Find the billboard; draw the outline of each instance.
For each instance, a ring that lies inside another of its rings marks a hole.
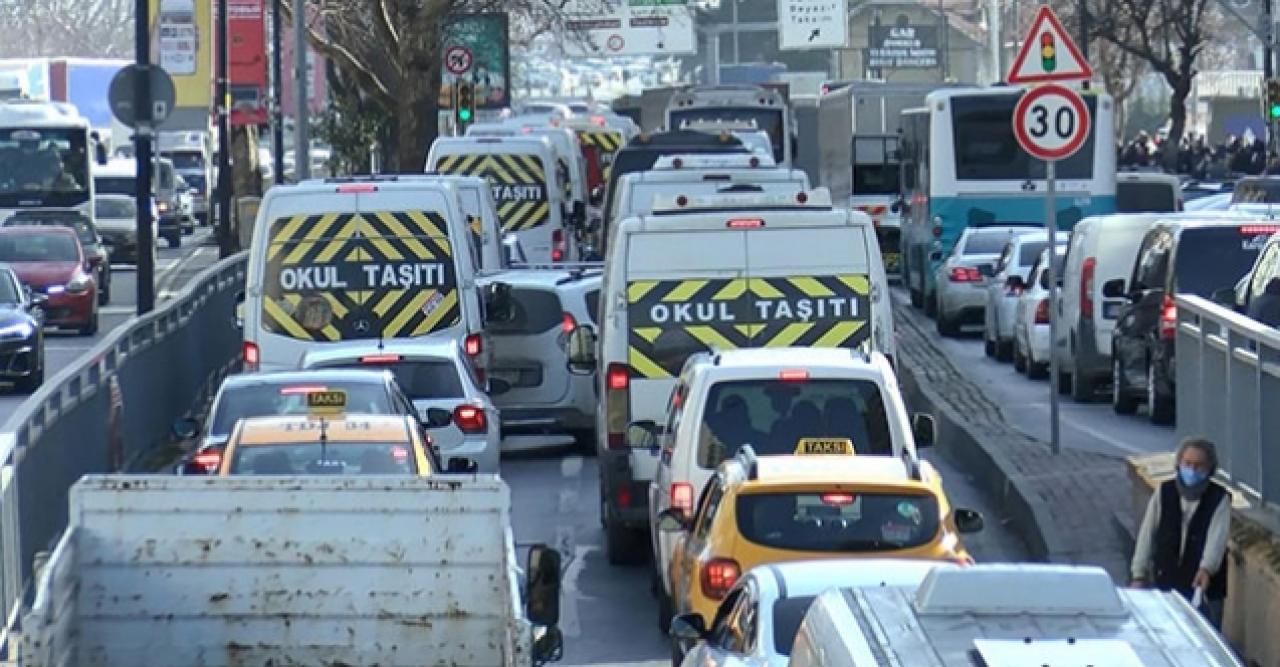
[[[866,67],[870,69],[931,69],[939,67],[938,27],[934,25],[912,25],[900,20],[896,25],[869,25],[869,47],[866,51]]]
[[[176,117],[184,110],[201,110],[206,125],[212,96],[212,69],[214,41],[212,37],[212,2],[208,0],[149,0],[151,17],[151,62],[160,66],[172,77],[176,92]]]
[[[452,83],[457,76],[465,77],[475,83],[476,105],[478,109],[502,109],[510,106],[510,52],[508,34],[508,16],[504,13],[452,14],[446,25],[440,51],[441,82],[439,98],[439,105],[443,108],[451,107]],[[453,50],[457,53],[462,48],[470,56],[469,64],[462,73],[456,75],[448,71],[445,54]]]
[[[230,123],[235,126],[248,125],[261,125],[269,122],[268,105],[268,70],[267,39],[264,0],[228,0],[228,87],[231,100]]]

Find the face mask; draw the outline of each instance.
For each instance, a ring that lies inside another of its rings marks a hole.
[[[1184,486],[1192,487],[1196,486],[1207,479],[1207,474],[1194,467],[1188,466],[1179,466],[1178,473],[1180,479]]]

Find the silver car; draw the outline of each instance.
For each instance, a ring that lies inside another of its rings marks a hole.
[[[481,473],[496,473],[499,469],[501,432],[500,412],[480,386],[477,372],[463,352],[458,341],[450,340],[389,339],[356,344],[344,344],[335,348],[307,353],[302,363],[302,369],[385,369],[390,371],[416,411],[441,459],[463,458],[475,461]]]
[[[954,245],[951,253],[940,265],[935,276],[935,314],[938,333],[944,336],[958,336],[962,325],[984,322],[987,299],[986,282],[994,273],[994,265],[1007,241],[1014,235],[1033,232],[1041,228],[1038,223],[1019,224],[1015,223],[1003,223],[998,226],[967,227]]]
[[[502,410],[503,451],[514,451],[556,448],[575,443],[585,452],[595,449],[594,429],[596,398],[594,376],[576,375],[568,371],[565,345],[570,334],[580,325],[597,326],[601,273],[598,267],[585,265],[574,269],[552,268],[515,269],[490,277],[510,285],[516,317],[507,322],[490,322],[487,327],[493,342],[493,355],[490,371],[490,393]]]
[[[994,357],[1001,361],[1008,361],[1012,359],[1015,314],[1019,297],[1027,288],[1030,269],[1047,244],[1045,233],[1016,234],[1008,240],[994,266],[994,275],[986,283],[987,299],[984,315],[984,351],[988,357]],[[1056,245],[1066,245],[1071,235],[1066,232],[1057,232]]]

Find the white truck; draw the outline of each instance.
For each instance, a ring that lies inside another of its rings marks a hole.
[[[84,477],[70,490],[70,524],[37,579],[34,604],[23,620],[20,662],[24,667],[302,665],[442,665],[484,667],[540,664],[560,657],[559,608],[560,554],[541,545],[531,546],[524,592],[509,520],[510,490],[496,475],[417,478],[367,477],[190,477],[109,475]]]

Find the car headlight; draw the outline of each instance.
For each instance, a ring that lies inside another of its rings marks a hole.
[[[0,327],[0,339],[20,339],[30,337],[34,332],[34,328],[29,322],[20,322]]]
[[[85,292],[89,289],[91,282],[87,276],[79,276],[70,281],[66,286],[66,291],[73,294],[80,294]]]

